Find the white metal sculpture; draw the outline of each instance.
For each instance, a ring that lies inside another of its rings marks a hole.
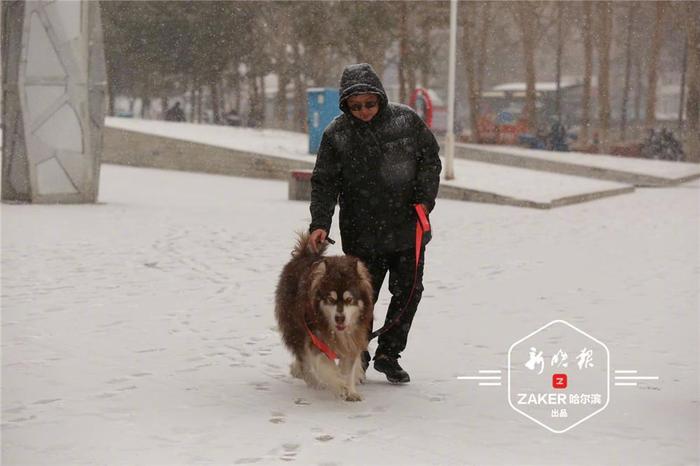
[[[104,100],[106,77],[99,7],[99,2],[85,1],[43,1],[2,1],[3,125],[2,200],[47,203],[66,203],[95,202],[98,194],[99,170],[105,109]]]

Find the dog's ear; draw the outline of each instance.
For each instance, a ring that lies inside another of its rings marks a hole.
[[[359,277],[364,281],[371,283],[371,277],[368,270],[364,264],[360,259],[356,258],[355,257],[356,265],[356,270]]]
[[[374,304],[373,299],[373,288],[371,276],[365,264],[359,259],[355,257],[356,263],[355,265],[358,276],[360,279],[360,289],[361,295],[360,299],[363,303],[363,319],[368,319],[368,322],[372,320]]]
[[[310,292],[311,296],[314,296],[318,288],[320,282],[326,273],[327,269],[326,263],[324,259],[322,259],[312,264],[311,268],[309,293]]]

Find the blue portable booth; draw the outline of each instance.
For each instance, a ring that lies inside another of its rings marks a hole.
[[[339,106],[339,91],[335,88],[309,88],[307,91],[307,101],[308,105],[307,114],[307,122],[309,138],[309,154],[317,154],[321,141],[323,132],[329,123],[337,116],[341,113]]]

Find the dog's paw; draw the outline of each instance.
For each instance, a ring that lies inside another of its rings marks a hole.
[[[303,372],[301,366],[298,361],[295,361],[291,363],[290,368],[290,373],[292,377],[296,378],[303,379]]]
[[[362,401],[362,397],[359,393],[355,392],[348,392],[345,397],[345,401],[354,402]]]
[[[357,376],[357,382],[361,384],[364,384],[366,380],[366,373],[363,371],[359,371],[359,373]]]

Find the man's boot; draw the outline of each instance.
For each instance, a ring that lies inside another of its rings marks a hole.
[[[410,381],[410,376],[399,364],[397,358],[395,358],[383,354],[379,355],[375,355],[374,362],[374,369],[385,374],[389,382],[398,384],[401,383],[406,383]]]

